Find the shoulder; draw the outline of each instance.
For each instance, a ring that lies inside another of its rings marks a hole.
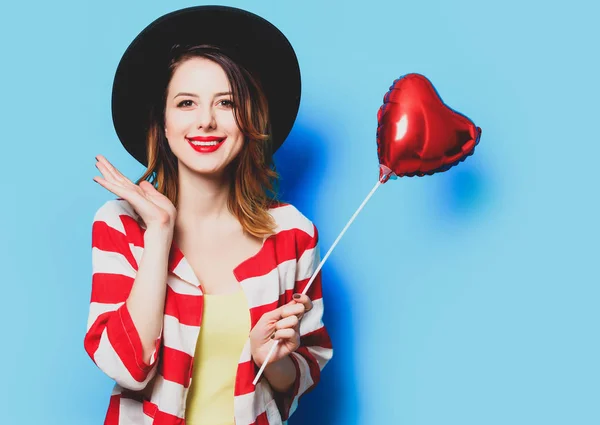
[[[107,201],[96,210],[93,220],[94,224],[101,222],[122,233],[128,233],[126,227],[128,227],[133,223],[137,223],[139,216],[135,211],[129,202],[121,198],[115,198]]]
[[[292,203],[279,202],[271,205],[269,212],[276,222],[276,233],[284,231],[299,231],[306,234],[312,238],[316,237],[317,229],[314,223],[308,218],[297,208]]]

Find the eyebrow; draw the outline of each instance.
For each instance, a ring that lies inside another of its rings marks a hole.
[[[197,98],[199,97],[195,94],[186,92],[181,92],[174,96],[174,98],[176,98],[180,96],[188,96]],[[219,96],[230,95],[233,93],[229,92],[218,92],[220,93],[216,93],[215,96]]]

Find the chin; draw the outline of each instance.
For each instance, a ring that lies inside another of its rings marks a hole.
[[[224,172],[230,162],[231,161],[226,162],[222,160],[209,160],[204,158],[201,160],[194,161],[192,162],[184,163],[185,167],[189,169],[191,172],[205,176],[218,175]]]
[[[183,154],[184,160],[179,159],[180,166],[182,165],[190,171],[204,176],[217,175],[223,173],[239,154],[239,149],[235,153],[230,150],[228,146],[222,146],[223,151],[210,154],[199,154],[195,152],[190,153],[186,150]]]

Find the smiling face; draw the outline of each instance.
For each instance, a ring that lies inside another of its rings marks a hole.
[[[193,172],[208,175],[219,175],[233,161],[240,151],[244,142],[244,136],[237,124],[234,115],[234,107],[230,84],[226,74],[219,64],[203,57],[195,57],[182,62],[176,69],[168,86],[165,109],[165,133],[170,148],[179,161],[179,169],[186,168]]]
[[[166,72],[168,85],[161,91],[154,92],[154,99],[164,99],[149,106],[149,120],[146,135],[148,168],[136,183],[146,180],[150,182],[178,208],[181,197],[194,193],[194,188],[189,189],[189,184],[200,177],[212,183],[231,183],[228,199],[228,206],[248,234],[262,238],[274,232],[275,224],[268,209],[277,197],[277,182],[279,175],[274,169],[272,150],[271,129],[268,99],[256,75],[224,53],[219,47],[210,45],[174,46]],[[214,137],[213,143],[195,144],[190,142],[193,137],[208,140]],[[223,173],[230,164],[227,174]],[[236,102],[232,109],[232,99]]]

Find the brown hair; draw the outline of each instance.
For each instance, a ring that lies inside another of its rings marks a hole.
[[[244,143],[241,150],[225,171],[230,174],[231,187],[227,205],[230,212],[239,220],[245,231],[257,237],[265,237],[274,232],[275,224],[268,210],[273,203],[277,202],[279,177],[274,166],[268,106],[267,101],[258,81],[245,69],[236,63],[216,46],[202,45],[183,47],[175,44],[172,50],[164,86],[159,94],[159,101],[154,104],[150,112],[150,120],[147,135],[147,170],[136,183],[147,180],[155,186],[157,190],[171,200],[177,208],[178,198],[178,161],[168,145],[164,129],[165,108],[168,85],[176,69],[186,60],[196,57],[206,58],[220,65],[225,72],[231,86],[234,106],[234,117],[238,126],[245,137]]]

